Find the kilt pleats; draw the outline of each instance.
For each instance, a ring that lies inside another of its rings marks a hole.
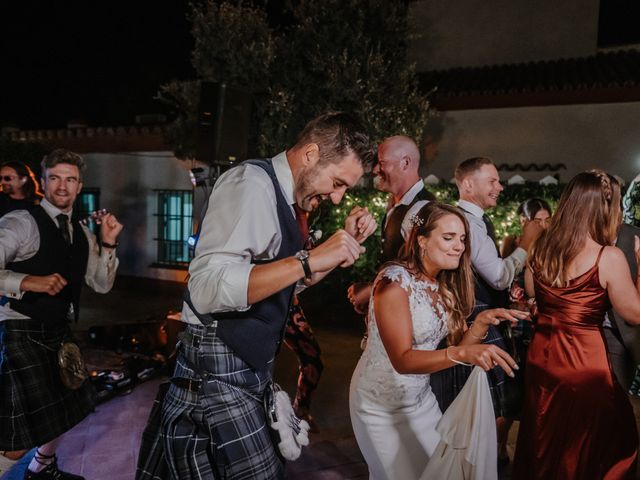
[[[175,377],[200,379],[204,382],[196,393],[171,384],[165,398],[162,413],[162,430],[165,452],[172,478],[215,479],[273,479],[284,478],[284,465],[276,452],[271,438],[262,401],[265,389],[271,380],[271,370],[263,372],[254,370],[232,352],[215,334],[215,328],[189,325],[179,348]]]
[[[27,449],[43,444],[56,438],[70,429],[84,419],[95,407],[95,392],[89,381],[77,390],[71,390],[65,387],[60,380],[57,362],[57,349],[62,340],[70,338],[70,331],[67,324],[47,325],[45,330],[40,322],[29,320],[7,320],[0,323],[0,450],[16,450]]]

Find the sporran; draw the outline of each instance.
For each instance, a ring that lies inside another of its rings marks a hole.
[[[286,460],[292,461],[298,459],[301,453],[302,447],[309,444],[308,432],[310,427],[307,421],[299,419],[294,413],[290,399],[287,393],[281,389],[278,384],[271,382],[269,386],[265,389],[264,401],[265,410],[268,424],[271,429],[272,438],[282,457]]]
[[[87,379],[88,375],[79,347],[76,343],[69,341],[63,341],[57,352],[57,358],[61,380],[64,386],[72,390],[76,390],[80,388]]]

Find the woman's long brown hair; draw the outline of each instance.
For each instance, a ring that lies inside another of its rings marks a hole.
[[[466,320],[472,311],[475,299],[473,275],[471,271],[469,226],[464,214],[458,208],[437,202],[430,202],[419,210],[414,219],[414,227],[400,252],[397,262],[413,273],[418,273],[428,276],[422,261],[421,249],[418,241],[419,237],[429,237],[440,219],[447,215],[455,215],[461,220],[464,226],[466,235],[464,243],[465,249],[461,257],[458,268],[451,270],[441,270],[437,276],[438,286],[438,291],[448,315],[448,333],[447,340],[450,345],[459,343],[462,338],[466,324]]]
[[[602,245],[612,245],[615,239],[621,222],[620,185],[617,179],[601,170],[592,170],[576,175],[564,189],[556,212],[552,218],[550,227],[542,233],[531,249],[528,263],[540,281],[547,285],[555,287],[563,287],[568,285],[570,279],[567,267],[582,249],[589,238]]]

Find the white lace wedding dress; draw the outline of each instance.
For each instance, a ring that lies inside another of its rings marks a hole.
[[[350,391],[350,415],[357,442],[368,465],[371,479],[380,480],[410,480],[420,478],[441,437],[435,428],[442,415],[430,386],[428,374],[399,374],[393,368],[383,345],[377,327],[372,300],[369,307],[368,341],[352,377]],[[380,272],[373,285],[384,278],[396,283],[407,292],[413,325],[413,348],[417,350],[434,350],[447,333],[446,314],[437,294],[437,284],[417,279],[400,265],[392,265]]]

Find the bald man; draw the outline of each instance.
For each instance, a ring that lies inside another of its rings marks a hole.
[[[382,242],[381,263],[395,259],[404,241],[401,232],[401,226],[404,218],[411,206],[419,200],[435,201],[435,196],[424,188],[424,184],[418,172],[420,161],[420,153],[416,144],[410,137],[398,135],[387,138],[378,146],[378,161],[373,169],[374,179],[374,187],[378,190],[390,194],[387,211],[382,222]],[[365,314],[369,299],[371,284],[367,283],[352,284],[348,290],[348,296],[356,311],[361,314]]]

